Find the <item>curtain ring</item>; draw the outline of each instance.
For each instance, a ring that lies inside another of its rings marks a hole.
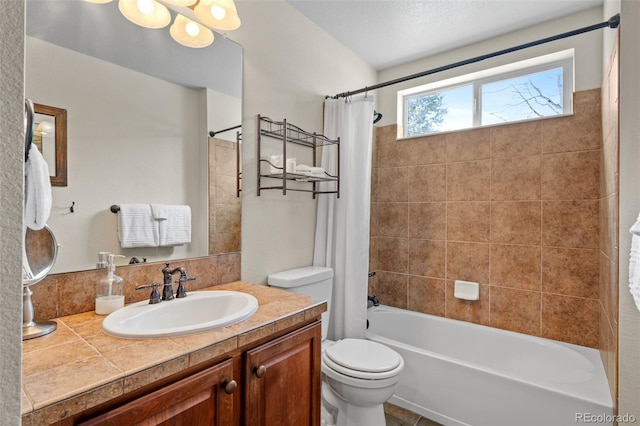
[[[368,86],[365,86],[365,94],[364,99],[366,100],[368,97]]]

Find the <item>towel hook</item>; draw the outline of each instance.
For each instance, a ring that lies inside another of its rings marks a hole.
[[[70,213],[74,213],[75,209],[74,211],[75,202],[73,201],[72,200],[72,205],[69,207]]]

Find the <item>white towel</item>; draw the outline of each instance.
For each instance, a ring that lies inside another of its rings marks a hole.
[[[189,206],[185,205],[167,205],[167,220],[156,221],[159,226],[159,246],[173,246],[185,244],[191,242],[191,211]]]
[[[635,224],[631,227],[630,231],[632,234],[632,244],[630,252],[629,273],[629,288],[637,308],[640,310],[640,214]]]
[[[169,208],[170,206],[162,204],[152,204],[150,205],[152,212],[153,216],[155,220],[167,220],[169,215]]]
[[[121,204],[118,216],[118,237],[122,248],[143,247],[159,247],[159,230],[158,223],[153,217],[150,204]]]
[[[638,236],[640,236],[640,213],[635,224],[630,228],[630,232],[635,235]]]
[[[25,165],[25,192],[24,221],[26,226],[34,230],[39,230],[44,227],[50,215],[52,204],[52,196],[49,171],[48,166],[42,155],[35,144],[31,143],[28,159]]]

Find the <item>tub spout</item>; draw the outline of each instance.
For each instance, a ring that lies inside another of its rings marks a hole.
[[[373,306],[379,306],[379,304],[380,304],[378,299],[375,295],[371,295],[367,297],[367,300],[372,302],[373,304]]]

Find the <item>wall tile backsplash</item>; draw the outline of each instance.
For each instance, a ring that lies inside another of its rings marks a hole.
[[[601,206],[608,203],[601,201],[601,124],[600,89],[574,93],[574,115],[400,140],[396,140],[396,125],[377,128],[375,132],[372,191],[371,270],[379,272],[369,280],[370,294],[376,294],[382,303],[408,309],[592,347],[599,347],[600,314],[599,291]],[[464,301],[453,298],[453,283],[457,278],[481,283],[479,301]]]
[[[35,309],[35,320],[44,320],[71,315],[94,310],[95,302],[95,283],[106,275],[106,269],[94,269],[83,271],[48,275],[44,280],[30,287],[33,292],[32,298]],[[188,292],[208,287],[239,280],[241,256],[238,252],[204,257],[176,260],[170,260],[172,267],[183,266],[189,274],[197,279],[184,284]],[[136,291],[135,287],[140,285],[154,283],[162,283],[163,276],[161,271],[164,266],[164,262],[151,262],[117,267],[116,274],[122,277],[124,281],[124,291],[126,304],[148,299],[151,290]]]

